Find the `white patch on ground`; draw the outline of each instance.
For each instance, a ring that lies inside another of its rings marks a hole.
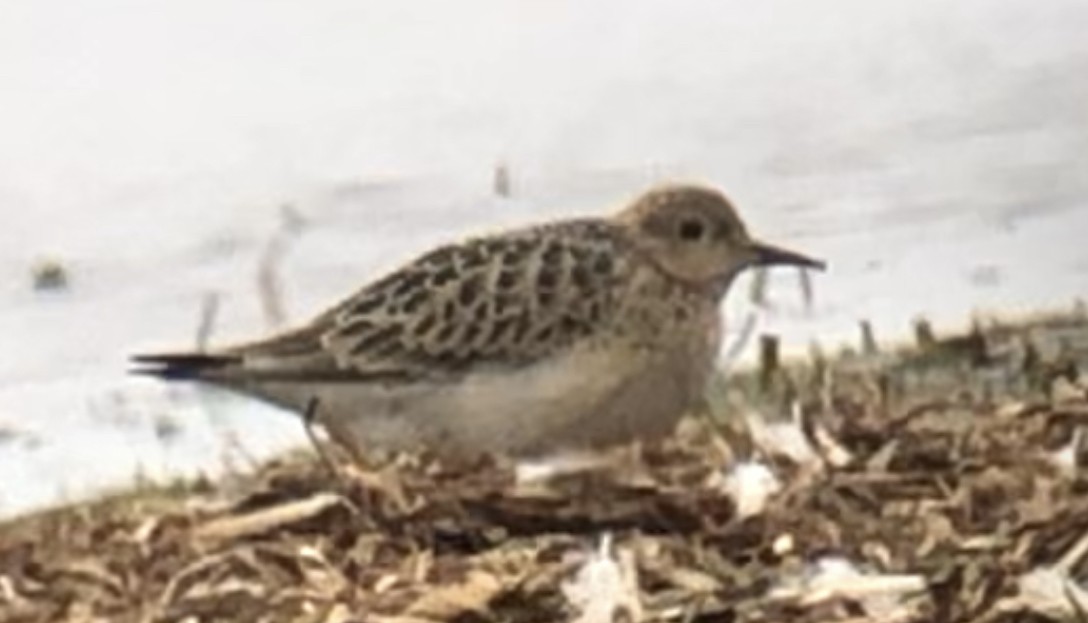
[[[781,482],[770,468],[760,462],[741,462],[732,466],[725,476],[721,485],[723,490],[732,498],[736,506],[736,512],[739,517],[747,517],[761,514],[770,498],[781,490],[782,486]]]
[[[633,553],[627,550],[614,551],[611,534],[604,534],[598,548],[578,570],[573,578],[561,587],[565,597],[578,613],[575,623],[613,623],[617,621],[626,621],[637,623],[643,619],[642,609],[639,594],[637,570]]]
[[[783,579],[778,587],[771,591],[769,599],[797,600],[801,605],[814,605],[824,601],[844,599],[854,601],[860,605],[866,617],[874,621],[909,621],[915,612],[904,606],[906,600],[926,590],[926,579],[921,575],[886,574],[863,571],[847,559],[828,557],[818,560],[806,568],[803,574]]]

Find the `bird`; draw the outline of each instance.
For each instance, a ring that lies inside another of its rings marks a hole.
[[[721,303],[738,274],[751,267],[782,265],[824,270],[824,261],[754,239],[723,192],[703,184],[673,183],[650,187],[611,215],[562,219],[518,227],[439,246],[362,287],[306,323],[264,339],[198,352],[146,354],[133,356],[134,372],[171,381],[183,380],[213,384],[311,416],[333,441],[358,457],[373,451],[427,450],[458,456],[544,457],[559,452],[600,449],[669,435],[682,417],[701,405],[722,341]]]

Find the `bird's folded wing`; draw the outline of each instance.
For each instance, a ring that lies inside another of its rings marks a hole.
[[[625,269],[618,234],[603,222],[587,221],[472,240],[439,248],[368,286],[316,320],[305,332],[338,369],[365,374],[444,375],[491,364],[526,365],[601,331],[615,310],[619,274]]]

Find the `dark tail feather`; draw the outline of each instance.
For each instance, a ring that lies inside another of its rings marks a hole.
[[[240,358],[228,355],[216,355],[196,353],[186,353],[184,354],[161,354],[139,355],[133,356],[131,360],[136,366],[129,373],[140,375],[150,376],[168,380],[196,380],[214,377],[216,373],[232,365],[240,363]]]

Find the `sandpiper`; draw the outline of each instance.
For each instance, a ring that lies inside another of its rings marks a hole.
[[[303,326],[266,339],[202,353],[139,355],[137,371],[168,379],[194,380],[219,385],[313,415],[334,440],[359,456],[370,450],[429,449],[461,455],[487,453],[524,458],[648,439],[670,433],[680,418],[701,402],[719,350],[721,331],[719,305],[737,274],[752,266],[787,265],[823,269],[822,261],[754,240],[728,200],[715,189],[694,185],[665,185],[650,190],[610,217],[561,220],[469,239],[435,249],[366,286]]]

